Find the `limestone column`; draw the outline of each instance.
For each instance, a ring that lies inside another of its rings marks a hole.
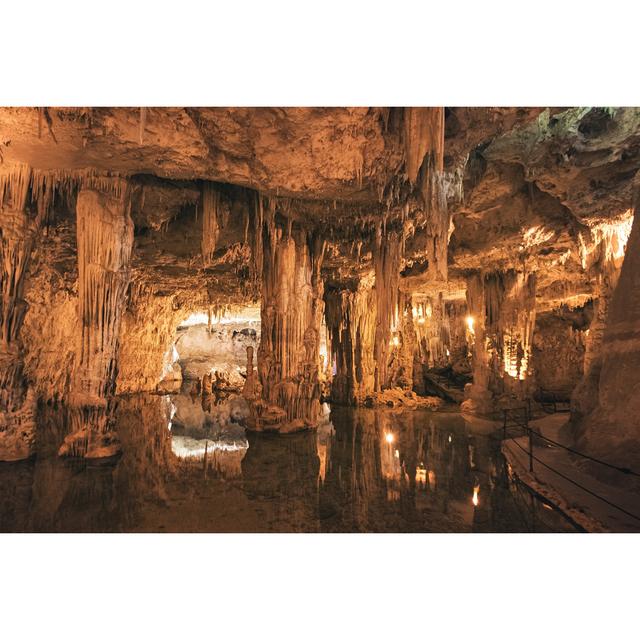
[[[20,331],[28,305],[23,298],[25,279],[33,243],[33,232],[26,208],[32,170],[27,167],[19,167],[9,175],[0,177],[0,388],[0,461],[10,461],[28,458],[33,452],[35,437],[36,398],[24,379]]]
[[[467,281],[467,306],[469,314],[473,319],[472,367],[473,377],[473,382],[465,386],[465,400],[462,404],[461,409],[471,413],[486,414],[491,412],[493,408],[492,403],[493,395],[489,388],[490,374],[490,359],[487,347],[485,327],[486,323],[486,309],[484,285],[484,274],[474,273]]]
[[[81,455],[89,457],[106,457],[118,452],[119,447],[116,435],[112,431],[112,402],[115,386],[121,320],[126,301],[126,294],[130,279],[130,264],[134,229],[130,214],[128,182],[121,179],[98,178],[88,183],[78,194],[77,204],[78,276],[78,309],[81,328],[79,358],[74,372],[70,397],[72,431],[60,449],[60,455]]]
[[[361,284],[354,289],[349,287],[329,289],[325,294],[325,319],[330,340],[330,362],[335,364],[335,371],[331,383],[331,400],[338,404],[355,405],[364,401],[366,397],[374,392],[375,378],[374,344],[376,327],[375,293],[369,283]]]
[[[317,234],[310,235],[305,231],[293,231],[290,224],[287,231],[276,225],[272,214],[265,225],[269,241],[265,243],[262,277],[261,338],[257,356],[257,377],[260,384],[254,386],[256,393],[250,402],[251,416],[247,424],[250,429],[289,432],[316,426],[320,405],[319,361],[320,332],[323,310],[323,285],[320,273],[325,244]]]

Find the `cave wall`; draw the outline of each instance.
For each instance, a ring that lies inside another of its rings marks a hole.
[[[184,328],[179,328],[176,334],[176,348],[179,357],[178,362],[182,370],[183,379],[188,380],[200,379],[212,370],[227,375],[232,386],[241,387],[245,380],[241,374],[246,368],[246,350],[248,346],[257,348],[260,335],[260,327],[258,323],[229,322],[224,324],[215,324],[210,327],[206,325],[196,325]]]
[[[640,458],[640,220],[635,216],[619,277],[608,311],[602,342],[600,373],[597,377],[597,404],[587,415],[575,415],[574,432],[577,442],[590,453],[612,462],[636,469]],[[640,192],[636,181],[635,211],[638,211]]]
[[[535,377],[536,397],[554,399],[568,402],[574,390],[582,378],[585,353],[585,331],[589,324],[577,328],[573,319],[564,317],[557,313],[545,313],[537,317],[532,350],[532,367]]]
[[[184,316],[184,310],[176,309],[175,296],[156,295],[151,291],[144,291],[132,295],[127,310],[123,315],[118,358],[118,368],[116,384],[116,393],[127,394],[145,391],[155,391],[163,376],[171,362],[172,348],[175,338],[177,326]]]

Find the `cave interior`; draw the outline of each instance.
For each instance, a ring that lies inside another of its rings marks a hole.
[[[560,432],[565,444],[623,469],[640,468],[640,231],[634,221],[640,163],[640,108],[395,107],[391,108],[0,108],[0,465],[37,458],[45,441],[55,457],[73,462],[117,459],[132,438],[121,404],[131,398],[175,398],[160,407],[173,442],[161,455],[175,457],[178,465],[226,450],[236,475],[241,473],[241,454],[317,429],[317,471],[323,479],[330,473],[326,441],[327,413],[358,407],[381,412],[393,409],[395,427],[382,428],[388,444],[424,411],[501,425],[504,413],[524,406],[531,418],[552,409],[567,418]],[[636,477],[611,478],[593,466],[600,478],[638,491]],[[429,471],[416,462],[410,474],[429,486]],[[143,400],[140,421],[155,411]],[[292,458],[311,454],[292,444]],[[52,415],[63,416],[52,438]]]

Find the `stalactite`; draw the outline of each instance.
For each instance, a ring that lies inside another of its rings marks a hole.
[[[253,270],[252,277],[254,281],[258,281],[262,277],[264,256],[263,243],[264,232],[263,228],[264,222],[264,217],[263,200],[260,194],[256,192],[255,205],[252,211],[252,258]]]
[[[139,116],[139,144],[142,145],[144,140],[144,134],[146,126],[147,116],[147,108],[141,106]]]
[[[444,153],[444,108],[435,107],[407,107],[404,111],[404,140],[407,177],[411,183],[415,184],[422,164],[427,154],[432,154],[434,160],[433,165],[436,170],[442,172]]]
[[[203,262],[205,267],[209,266],[212,262],[216,247],[219,230],[219,221],[220,204],[221,200],[219,191],[214,188],[210,183],[204,183],[202,191],[201,209],[202,211],[202,240],[201,247]]]

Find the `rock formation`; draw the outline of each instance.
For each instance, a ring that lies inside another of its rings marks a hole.
[[[506,405],[551,396],[572,401],[574,442],[611,460],[630,465],[638,432],[633,419],[633,272],[638,249],[633,230],[633,179],[640,166],[640,110],[633,108],[106,108],[0,108],[0,277],[0,460],[30,457],[38,432],[37,405],[62,404],[71,414],[60,453],[81,457],[117,453],[116,399],[124,394],[155,391],[183,378],[172,352],[182,323],[195,313],[211,318],[237,308],[260,308],[261,333],[254,364],[246,366],[245,396],[250,404],[249,429],[286,432],[315,427],[322,396],[337,404],[369,404],[403,398],[408,406],[425,393],[460,402],[466,382],[463,410],[488,415]]]

